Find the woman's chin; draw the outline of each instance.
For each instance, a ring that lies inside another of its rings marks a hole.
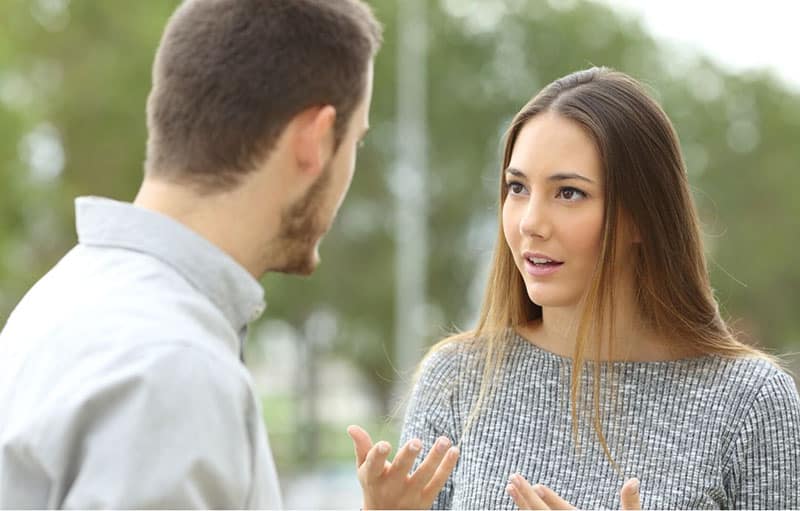
[[[575,305],[577,301],[572,299],[562,293],[556,292],[553,290],[545,290],[537,287],[533,289],[528,288],[528,297],[533,303],[541,307],[565,307]]]

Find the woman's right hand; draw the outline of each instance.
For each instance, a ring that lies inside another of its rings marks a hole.
[[[541,484],[533,486],[519,474],[512,474],[506,490],[520,509],[533,510],[572,510],[577,509],[551,489]],[[631,478],[626,481],[620,492],[621,510],[641,510],[640,485],[638,478]]]
[[[413,473],[410,472],[416,458],[423,448],[420,439],[412,439],[402,447],[391,463],[387,459],[392,447],[387,442],[381,441],[374,445],[368,433],[358,426],[350,426],[347,431],[354,443],[358,478],[362,488],[364,510],[388,509],[429,509],[455,467],[459,454],[458,448],[451,445],[450,440],[445,437],[438,438],[428,455]]]

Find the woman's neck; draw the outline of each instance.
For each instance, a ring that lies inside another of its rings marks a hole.
[[[615,361],[652,361],[675,360],[694,355],[676,341],[657,334],[653,329],[648,327],[639,314],[633,313],[630,308],[618,306],[614,308],[614,329],[612,343],[608,338],[598,339],[595,335],[586,340],[584,356],[587,360]],[[543,307],[543,317],[539,320],[535,320],[519,329],[519,334],[540,348],[564,357],[572,358],[575,354],[577,332],[580,321],[580,312],[578,307],[568,308],[559,308]]]

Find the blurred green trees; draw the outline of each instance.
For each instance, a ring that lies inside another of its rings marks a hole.
[[[425,187],[430,203],[428,343],[455,327],[469,328],[483,287],[483,274],[496,232],[496,202],[501,136],[510,118],[539,88],[563,74],[592,65],[606,65],[628,72],[651,85],[678,128],[705,227],[713,279],[722,307],[742,331],[778,352],[800,348],[800,265],[794,264],[800,230],[800,203],[794,195],[800,184],[800,95],[781,87],[768,74],[730,75],[700,56],[657,45],[636,22],[596,4],[513,0],[439,0],[428,3],[430,28],[429,87],[430,180]],[[23,294],[75,241],[72,202],[76,195],[91,194],[131,200],[140,182],[145,139],[144,105],[150,82],[150,67],[163,25],[178,1],[119,2],[50,0],[6,0],[0,4],[0,295],[0,324]],[[317,358],[332,352],[356,361],[386,404],[397,375],[390,361],[393,351],[394,249],[390,178],[394,157],[396,0],[371,0],[385,27],[385,45],[376,61],[371,133],[359,157],[357,174],[339,219],[322,247],[323,264],[311,279],[269,275],[265,280],[269,304],[266,318],[282,317],[302,331],[320,310],[336,321],[330,341],[315,348]]]

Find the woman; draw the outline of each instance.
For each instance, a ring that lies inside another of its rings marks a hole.
[[[459,462],[433,503],[433,508],[567,508],[800,508],[800,401],[792,379],[769,356],[738,341],[722,319],[709,282],[697,219],[675,131],[664,112],[634,79],[603,67],[573,73],[550,84],[518,112],[507,134],[500,188],[500,229],[481,315],[476,330],[440,341],[423,360],[401,435],[429,447],[441,435],[460,447]]]

